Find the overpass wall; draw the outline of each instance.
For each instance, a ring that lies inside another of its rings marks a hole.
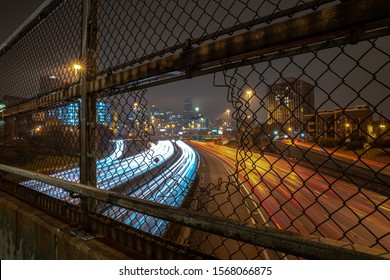
[[[89,239],[77,234],[77,230],[67,223],[53,217],[40,210],[33,207],[3,192],[0,192],[0,259],[43,259],[47,260],[64,259],[76,259],[80,260],[89,259],[128,259],[129,257],[116,249],[114,249],[96,238]]]

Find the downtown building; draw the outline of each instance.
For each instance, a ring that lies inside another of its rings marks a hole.
[[[300,134],[304,133],[305,123],[306,121],[304,116],[310,114],[314,114],[315,110],[314,103],[314,85],[302,80],[290,77],[280,79],[277,83],[268,86],[268,118],[267,123],[274,132],[274,135],[288,135],[291,137],[295,137]]]
[[[333,111],[326,111],[322,110],[312,114],[308,114],[304,116],[307,125],[306,130],[311,137],[315,139],[323,138],[332,139],[348,139],[353,135],[356,137],[364,137],[365,141],[372,139],[377,137],[378,133],[372,118],[373,113],[369,105],[364,104],[362,105],[358,105],[354,108],[337,108]],[[382,122],[376,126],[384,125]]]
[[[191,99],[190,98],[186,98],[184,102],[183,121],[183,126],[186,127],[190,127],[195,118],[195,113],[193,108]]]

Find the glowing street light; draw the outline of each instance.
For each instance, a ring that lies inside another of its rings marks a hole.
[[[251,107],[251,96],[252,98],[253,90],[251,89],[247,89],[246,91],[247,97],[248,95],[248,100],[250,104]]]
[[[73,64],[72,62],[72,67],[74,71],[75,75],[75,79],[78,80],[80,79],[80,73],[84,70],[82,64],[78,63],[79,62],[74,62]]]
[[[230,115],[230,110],[228,108],[226,111],[228,119],[229,119]]]
[[[251,101],[252,97],[251,99],[253,93],[255,92],[251,89],[247,89],[246,92],[247,97],[248,95],[249,107],[250,110],[251,106]]]
[[[81,71],[82,67],[80,64],[73,64],[73,68],[75,71],[76,77],[78,77],[78,72]]]
[[[75,70],[81,70],[82,66],[79,64],[74,64],[73,67]]]

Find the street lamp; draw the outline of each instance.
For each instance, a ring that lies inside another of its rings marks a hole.
[[[230,115],[230,110],[228,108],[226,111],[228,119],[229,119]]]
[[[246,93],[248,97],[249,104],[249,108],[251,111],[251,98],[253,93],[254,93],[252,89],[248,89],[247,88]],[[249,118],[251,117],[250,115]]]
[[[77,79],[79,79],[79,72],[81,72],[82,68],[81,64],[75,63],[74,65],[73,63],[73,68],[75,71],[76,80]]]
[[[249,102],[251,103],[251,97],[253,93],[253,90],[252,89],[248,89],[247,88],[246,93],[248,97]]]
[[[73,64],[73,68],[76,70],[76,74],[78,70],[81,70],[82,66],[79,64]]]

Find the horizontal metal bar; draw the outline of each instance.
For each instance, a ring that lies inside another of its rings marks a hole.
[[[94,188],[86,185],[79,184],[40,174],[22,169],[0,164],[0,170],[6,172],[36,180],[62,188],[70,192],[75,193],[145,214],[179,224],[248,243],[301,257],[312,259],[390,259],[390,253],[354,244],[350,244],[338,241],[320,237],[300,234],[271,228],[261,225],[250,227],[245,224],[230,220],[204,214],[194,211],[186,209],[173,207],[139,199],[113,192]]]
[[[304,46],[295,47],[281,51],[277,51],[273,53],[263,55],[236,62],[231,62],[202,70],[192,68],[189,74],[183,71],[181,75],[159,79],[147,83],[135,84],[120,90],[100,95],[100,97],[106,97],[125,93],[136,90],[149,88],[175,82],[191,78],[207,75],[225,70],[237,68],[278,59],[295,56],[309,52],[317,51],[347,44],[350,42],[350,38],[345,37],[337,39],[325,41]],[[390,35],[390,28],[381,28],[383,29],[373,31],[359,35],[359,39],[363,41]],[[390,20],[389,19],[386,23],[390,24]]]
[[[351,37],[351,26],[356,27],[353,32],[363,32],[378,28],[388,26],[390,15],[390,2],[385,0],[372,1],[358,0],[353,0],[345,3],[330,7],[305,15],[234,36],[212,43],[178,53],[108,76],[89,82],[86,89],[91,95],[113,87],[119,87],[142,80],[177,71],[185,71],[189,69],[216,71],[219,69],[209,70],[226,61],[233,62],[245,57],[249,59],[258,56],[262,56],[279,51],[344,37]],[[36,108],[79,97],[79,87],[71,87],[71,88],[12,107],[4,109],[1,117],[7,117]],[[364,36],[357,36],[358,41],[364,40]]]
[[[62,102],[76,99],[81,97],[80,92],[80,86],[74,86],[64,90],[60,91],[31,100],[11,107],[7,108],[1,113],[1,117],[4,118],[8,117],[22,113],[34,110],[58,103]]]
[[[120,86],[132,82],[175,71],[181,71],[192,68],[201,69],[216,65],[227,59],[231,60],[237,57],[251,57],[273,51],[277,48],[281,49],[287,45],[290,47],[294,45],[298,46],[307,43],[337,38],[341,36],[350,35],[352,26],[359,27],[363,25],[390,17],[390,1],[382,0],[375,1],[354,0],[295,18],[221,40],[163,58],[105,77],[92,81],[88,85],[88,92],[95,93],[108,88]]]
[[[222,30],[202,36],[198,38],[190,39],[187,41],[151,54],[135,59],[129,62],[112,67],[104,70],[98,73],[99,75],[103,75],[107,73],[111,73],[134,65],[143,61],[148,61],[160,56],[161,57],[166,54],[172,52],[172,53],[180,49],[184,49],[187,45],[191,46],[196,45],[209,40],[214,40],[219,37],[225,35],[232,34],[235,32],[245,29],[249,29],[255,26],[281,18],[287,16],[311,9],[315,9],[322,5],[331,3],[332,2],[337,2],[334,0],[319,0],[317,1],[313,1],[295,6],[284,10],[276,11],[269,15],[260,17]]]

